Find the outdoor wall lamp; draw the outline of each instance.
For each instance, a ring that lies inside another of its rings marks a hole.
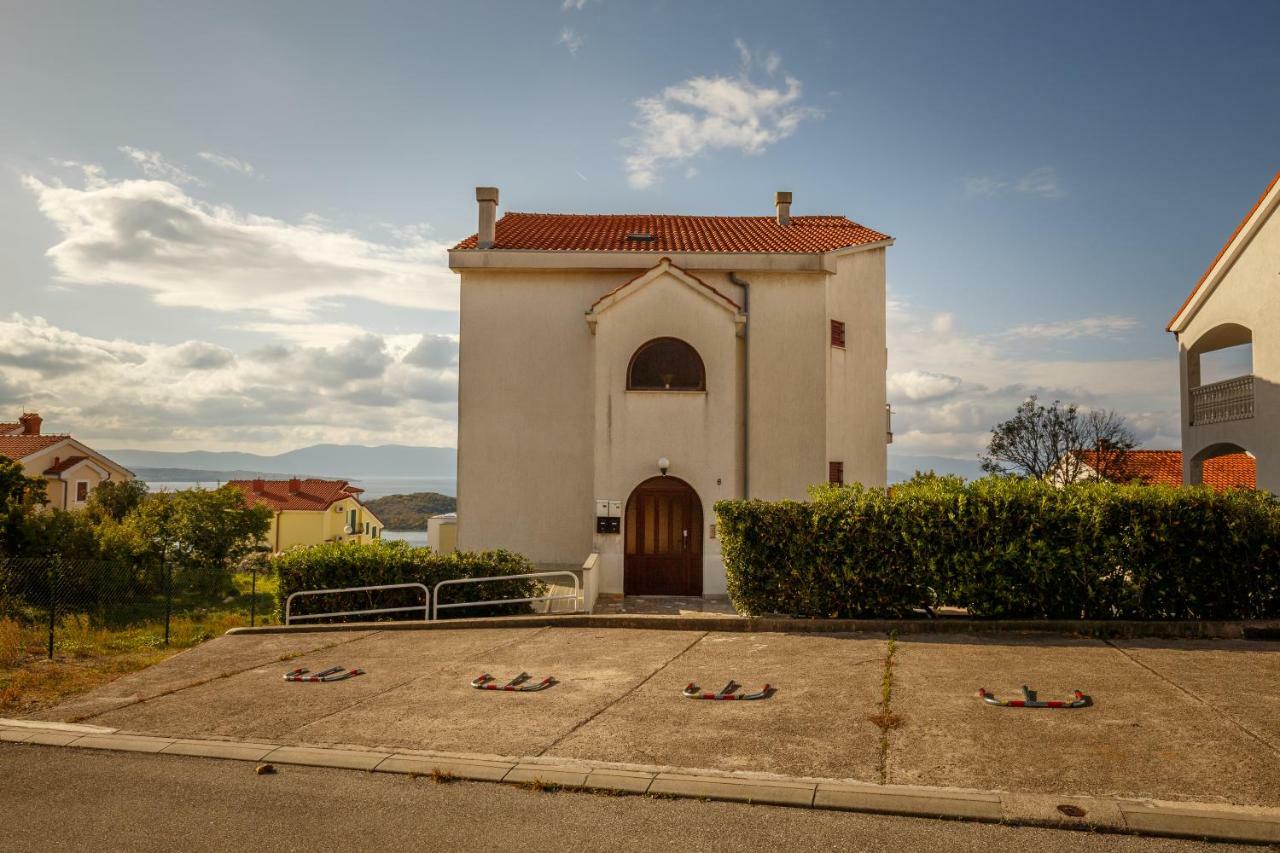
[[[670,466],[669,459],[665,457],[658,458],[658,467],[662,475],[666,475]]]

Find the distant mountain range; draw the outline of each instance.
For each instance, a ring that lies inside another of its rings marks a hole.
[[[937,456],[920,456],[895,454],[891,451],[889,457],[888,481],[890,484],[909,480],[917,471],[959,475],[967,480],[975,479],[984,476],[977,459],[960,459]]]
[[[157,469],[170,469],[163,472],[165,480],[229,479],[251,477],[257,474],[277,479],[298,476],[348,478],[371,477],[456,477],[456,448],[392,445],[375,446],[319,444],[275,455],[264,455],[233,451],[194,451],[176,452],[130,449],[102,450],[105,455],[142,476],[144,470],[153,473],[152,479],[160,480]],[[175,477],[173,473],[198,474],[193,477]]]
[[[148,482],[186,482],[254,478],[284,479],[292,476],[332,477],[336,478],[389,477],[454,478],[457,472],[455,448],[396,445],[375,446],[319,444],[275,455],[264,455],[232,451],[196,451],[176,452],[130,449],[103,450],[108,457],[132,470]],[[916,470],[959,475],[970,480],[983,475],[977,460],[934,456],[896,454],[890,451],[888,482],[899,482],[909,479]]]

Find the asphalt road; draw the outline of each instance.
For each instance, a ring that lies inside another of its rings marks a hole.
[[[440,783],[405,776],[283,766],[274,775],[257,775],[251,763],[0,744],[0,850],[189,851],[335,850],[564,851],[593,850],[841,850],[980,851],[1034,849],[1133,851],[1254,850],[1259,849],[1180,841],[734,804],[527,790],[505,785],[466,782]]]

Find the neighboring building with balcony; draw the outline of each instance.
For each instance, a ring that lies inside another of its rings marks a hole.
[[[274,511],[266,542],[274,553],[299,545],[313,545],[325,542],[367,542],[381,538],[382,521],[358,499],[362,490],[342,480],[300,479],[295,478],[288,480],[232,480],[226,484],[244,491],[246,503],[264,505]]]
[[[1182,455],[1184,483],[1204,483],[1204,464],[1208,460],[1228,454],[1246,452],[1256,459],[1257,487],[1280,493],[1280,216],[1274,215],[1280,204],[1280,175],[1278,173],[1229,239],[1167,328],[1177,337],[1180,362]]]

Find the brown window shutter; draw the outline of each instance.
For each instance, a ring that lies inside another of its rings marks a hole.
[[[843,462],[837,461],[831,461],[829,464],[829,483],[837,485],[844,485],[843,468]]]
[[[845,348],[845,322],[831,319],[831,346],[841,348]]]

